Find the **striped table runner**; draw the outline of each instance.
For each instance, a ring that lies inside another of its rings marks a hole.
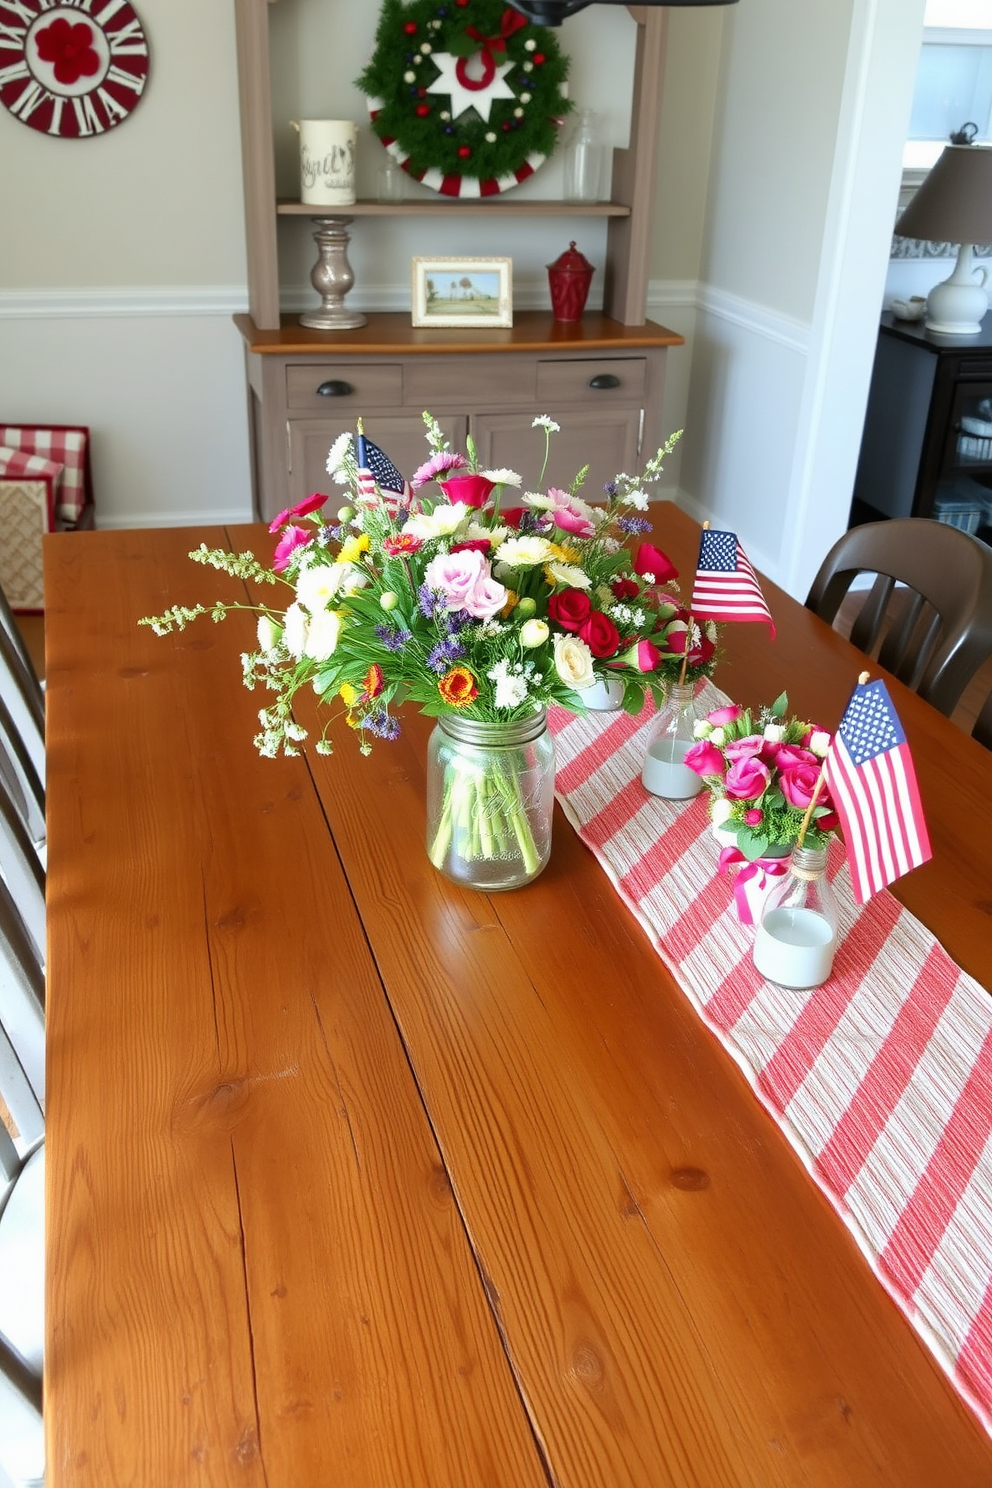
[[[718,872],[718,847],[709,829],[705,792],[689,802],[666,802],[645,793],[640,776],[653,707],[636,718],[620,712],[577,718],[556,707],[549,714],[556,747],[556,795],[580,837],[597,857],[685,994],[743,1071],[855,1238],[873,1269],[990,1432],[992,1421],[992,998],[953,962],[929,932],[886,891],[857,907],[840,843],[831,847],[830,868],[839,905],[841,938],[830,981],[812,992],[790,991],[762,981],[750,958],[753,929],[738,923],[729,877]],[[708,683],[700,704],[707,710],[729,701]]]

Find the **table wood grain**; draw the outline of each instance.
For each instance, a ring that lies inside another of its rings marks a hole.
[[[253,644],[247,616],[160,640],[133,622],[173,603],[238,596],[238,583],[187,563],[190,547],[226,541],[221,529],[60,535],[46,540],[50,787],[47,1423],[51,1488],[252,1484],[359,1488],[555,1484],[563,1488],[970,1487],[992,1483],[992,1443],[896,1308],[740,1072],[696,1015],[559,811],[550,866],[527,890],[487,897],[454,887],[430,868],[423,845],[426,721],[405,716],[402,738],[363,759],[343,728],[333,758],[260,761],[250,743],[262,697],[241,688],[237,653]],[[991,892],[985,850],[992,826],[992,757],[894,682],[892,691],[913,747],[936,857],[896,887],[962,965],[992,987]],[[744,702],[769,701],[787,684],[793,708],[834,727],[862,663],[850,646],[768,584],[779,640],[759,626],[729,626],[718,684]],[[672,506],[659,509],[654,535],[691,581],[699,530]],[[256,527],[229,535],[265,554],[272,539]]]

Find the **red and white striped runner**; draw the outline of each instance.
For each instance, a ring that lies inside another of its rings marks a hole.
[[[841,937],[830,981],[811,992],[791,991],[763,981],[750,960],[753,929],[738,923],[729,877],[718,872],[718,847],[709,830],[706,793],[688,802],[667,802],[646,794],[639,780],[652,711],[576,717],[556,708],[549,713],[556,749],[556,794],[579,836],[593,851],[684,992],[742,1069],[856,1239],[878,1276],[988,1429],[992,1432],[992,998],[951,960],[929,931],[885,891],[857,907],[840,843],[831,848],[831,871],[840,909]],[[706,710],[728,700],[709,684],[701,702]]]

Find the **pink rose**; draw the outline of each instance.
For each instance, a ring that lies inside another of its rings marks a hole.
[[[656,669],[661,659],[661,653],[653,643],[647,640],[641,640],[636,643],[619,657],[615,658],[615,663],[621,663],[634,668],[641,673],[647,673]]]
[[[440,483],[446,499],[453,504],[462,503],[469,507],[478,509],[484,506],[495,487],[495,483],[484,476],[477,474],[461,474],[444,478]]]
[[[707,721],[718,727],[734,722],[739,718],[743,710],[739,705],[731,704],[712,711],[706,715]]]
[[[794,807],[804,810],[809,806],[820,774],[819,763],[812,765],[802,764],[782,772],[779,781],[780,788],[787,802]]]
[[[275,533],[279,528],[288,523],[294,518],[303,517],[319,509],[328,499],[328,495],[316,491],[295,505],[280,512],[272,521],[269,528],[270,533]]]
[[[652,575],[654,583],[659,584],[678,577],[678,571],[664,553],[651,544],[641,544],[635,554],[633,566],[635,572],[641,576]]]
[[[592,537],[595,532],[595,525],[589,518],[578,510],[572,502],[552,508],[550,515],[557,527],[563,531],[582,537]]]
[[[489,563],[482,554],[474,549],[460,552],[439,555],[428,564],[424,573],[424,581],[430,589],[443,594],[448,611],[465,611],[474,618],[487,619],[498,613],[506,603],[507,592],[504,586],[492,578]]]
[[[548,602],[548,617],[562,629],[570,632],[577,633],[590,614],[592,607],[590,597],[585,591],[572,588],[552,595]]]
[[[752,756],[734,762],[727,771],[725,786],[728,797],[740,800],[754,800],[761,796],[767,787],[770,779],[770,773],[767,767],[758,759]]]
[[[313,535],[311,531],[292,525],[284,527],[283,535],[276,546],[273,558],[273,572],[280,573],[285,571],[289,565],[293,553],[300,547],[310,542]]]
[[[700,741],[689,748],[684,757],[683,762],[686,766],[702,777],[713,776],[722,776],[724,772],[724,759],[719,749],[707,741]]]
[[[791,770],[804,766],[819,768],[820,761],[809,751],[793,744],[780,744],[777,749],[775,756],[775,765],[781,771]]]
[[[752,735],[739,739],[728,741],[725,746],[726,757],[732,761],[760,756],[765,742],[761,735]]]

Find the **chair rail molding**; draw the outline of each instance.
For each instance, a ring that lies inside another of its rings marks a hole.
[[[191,316],[230,316],[247,310],[247,286],[200,286],[56,289],[0,291],[0,320],[28,319],[37,320],[91,318],[95,319]]]

